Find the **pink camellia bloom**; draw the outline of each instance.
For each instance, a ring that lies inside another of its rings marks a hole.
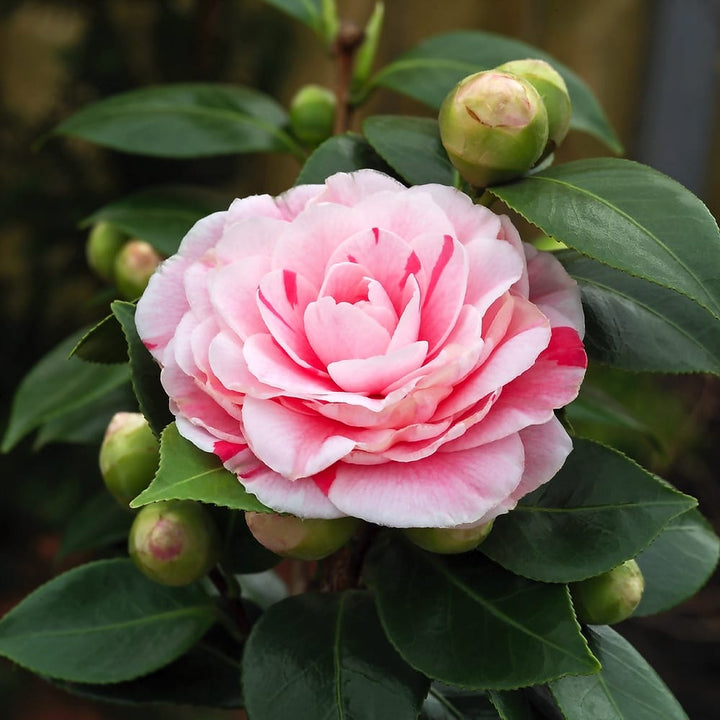
[[[234,201],[229,209],[198,221],[175,254],[155,273],[136,310],[138,332],[162,368],[162,380],[181,434],[201,449],[214,452],[249,491],[271,508],[303,517],[332,518],[347,515],[394,527],[449,527],[486,522],[514,507],[519,498],[552,478],[571,450],[571,441],[552,411],[575,399],[587,363],[582,343],[583,319],[577,286],[554,257],[523,244],[511,223],[454,189],[439,185],[405,187],[382,173],[368,170],[329,177],[324,185],[297,186],[279,197],[255,196]]]

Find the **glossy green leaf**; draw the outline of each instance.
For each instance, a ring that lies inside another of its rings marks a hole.
[[[121,411],[137,412],[137,401],[128,382],[102,396],[78,408],[49,421],[40,426],[33,444],[35,451],[51,443],[62,443],[92,445],[99,445],[114,414]]]
[[[387,115],[385,116],[373,116],[366,119],[363,125],[364,132],[369,142],[377,152],[398,174],[402,178],[411,184],[438,183],[448,185],[454,185],[456,173],[441,143],[436,119]]]
[[[591,441],[575,438],[573,451],[560,471],[552,480],[524,497],[513,511],[496,519],[492,532],[479,548],[483,553],[514,573],[546,582],[571,582],[600,574],[635,556],[650,544],[670,520],[696,505],[695,499],[678,492],[617,451]]]
[[[604,364],[635,371],[682,372],[703,372],[720,374],[720,322],[703,308],[682,295],[650,282],[630,275],[569,251],[558,255],[568,271],[578,282],[581,292],[586,321],[585,347],[590,357]]]
[[[243,691],[249,716],[256,720],[339,718],[391,718],[395,720],[415,720],[430,681],[404,663],[383,634],[371,596],[364,591],[346,591],[340,594],[306,594],[292,597],[270,608],[255,626],[248,639],[243,659]]]
[[[469,691],[440,684],[434,682],[423,705],[419,720],[502,720],[486,695],[480,691]]]
[[[243,573],[247,574],[260,573],[277,565],[283,559],[262,545],[254,538],[245,521],[243,512],[229,511],[223,530],[224,539],[222,564],[224,569],[233,573]]]
[[[365,168],[370,168],[391,172],[385,162],[377,154],[362,136],[352,133],[332,137],[320,145],[312,154],[305,163],[295,184],[322,184],[331,175],[338,172],[352,172]]]
[[[215,619],[214,605],[198,586],[172,588],[154,583],[141,574],[129,559],[100,561],[75,568],[55,578],[30,594],[0,621],[0,654],[36,673],[64,680],[92,683],[120,682],[149,673],[171,662],[188,650],[207,630]]]
[[[71,554],[96,550],[120,543],[127,545],[127,538],[134,515],[122,507],[104,488],[79,507],[69,519],[61,543],[58,556],[61,559]]]
[[[224,468],[220,460],[216,455],[202,451],[180,435],[175,424],[171,423],[162,433],[160,451],[160,466],[152,483],[129,504],[134,508],[162,500],[181,499],[194,500],[240,510],[267,511],[266,507],[244,489],[235,475]]]
[[[461,80],[468,75],[483,70],[491,69],[507,61],[532,57],[546,60],[564,77],[571,98],[573,109],[570,127],[589,133],[603,142],[616,153],[622,153],[622,147],[603,111],[589,87],[571,70],[544,52],[523,42],[486,32],[462,31],[437,36],[426,40],[378,72],[371,84],[388,88],[410,96],[437,109],[449,91]]]
[[[99,209],[83,221],[83,227],[102,221],[106,221],[121,229],[130,236],[141,239],[153,245],[162,255],[169,256],[175,253],[183,237],[198,220],[214,212],[226,209],[232,199],[206,189],[186,186],[164,186],[147,189],[113,202]]]
[[[60,124],[55,130],[56,134],[76,137],[123,152],[171,158],[187,158],[253,152],[291,152],[301,157],[305,154],[282,129],[287,123],[287,114],[276,101],[260,92],[243,87],[195,83],[149,87],[116,95],[87,106]]]
[[[86,361],[104,364],[120,364],[127,363],[129,358],[126,339],[119,321],[114,315],[110,314],[85,333],[72,350],[71,356],[76,356]]]
[[[444,556],[427,553],[406,541],[398,534],[389,534],[373,547],[369,556],[369,581],[375,592],[380,616],[389,638],[407,661],[427,675],[443,682],[470,688],[508,689],[542,682],[571,673],[580,674],[596,672],[599,666],[588,650],[572,610],[567,589],[560,585],[540,584],[507,572],[478,553]]]
[[[720,541],[710,525],[697,509],[692,509],[671,521],[653,543],[636,558],[645,578],[645,589],[641,602],[632,615],[643,616],[665,611],[679,604],[694,595],[705,583],[716,568],[720,551]]]
[[[606,158],[594,158],[556,166],[508,185],[491,188],[491,192],[544,232],[580,252],[614,268],[677,291],[720,316],[720,233],[716,222],[701,201],[677,182],[646,166],[625,160]]]
[[[160,382],[160,368],[144,345],[137,332],[134,319],[136,308],[133,303],[122,301],[114,301],[111,305],[112,312],[120,324],[126,340],[132,375],[132,385],[141,411],[145,416],[154,432],[159,438],[161,431],[174,419],[169,409],[168,398]]]
[[[541,716],[533,707],[526,691],[521,690],[501,691],[490,691],[489,696],[493,704],[500,716],[501,720],[538,720]]]
[[[240,684],[240,660],[241,648],[230,642],[226,633],[213,629],[188,652],[170,664],[148,675],[127,682],[99,685],[72,683],[62,683],[61,687],[71,693],[93,700],[123,704],[140,705],[184,705],[225,708],[239,708],[243,706]]]
[[[687,716],[671,693],[654,671],[634,648],[618,634],[606,626],[597,626],[588,629],[588,643],[602,664],[602,672],[590,677],[566,677],[551,683],[550,689],[566,720],[688,720]]]
[[[85,363],[78,358],[68,358],[69,354],[85,331],[80,331],[63,341],[33,367],[19,385],[14,398],[10,416],[3,440],[1,451],[6,453],[31,431],[48,422],[84,407],[129,381],[129,369],[126,365],[112,366]]]

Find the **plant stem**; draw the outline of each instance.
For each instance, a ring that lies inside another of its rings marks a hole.
[[[364,524],[349,545],[328,558],[323,564],[323,575],[320,586],[321,592],[340,592],[344,590],[359,587],[361,583],[361,575],[365,557],[372,543],[380,528],[370,524]]]
[[[221,608],[232,620],[236,628],[244,638],[247,637],[251,629],[251,624],[246,615],[237,586],[233,577],[232,581],[216,567],[209,572],[208,577],[219,593],[221,600]]]
[[[353,107],[350,101],[350,93],[352,84],[355,55],[364,38],[364,32],[353,23],[343,22],[341,25],[333,45],[333,54],[336,60],[336,87],[337,107],[334,126],[334,134],[341,134],[349,130],[352,117]]]

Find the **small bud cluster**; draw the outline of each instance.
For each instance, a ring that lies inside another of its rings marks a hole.
[[[151,276],[163,259],[151,244],[136,238],[132,238],[108,221],[102,221],[95,224],[89,234],[86,246],[86,256],[89,267],[103,280],[115,283],[121,296],[128,300],[133,300],[143,293]]]
[[[468,183],[479,188],[511,180],[521,175],[551,153],[567,134],[571,113],[570,98],[563,78],[545,61],[534,59],[507,62],[494,69],[473,74],[463,79],[445,98],[439,113],[440,137],[452,163]]]

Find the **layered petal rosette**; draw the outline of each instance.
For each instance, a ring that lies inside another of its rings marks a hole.
[[[162,368],[161,378],[181,434],[202,449],[216,453],[250,493],[275,510],[315,519],[350,515],[393,527],[446,527],[485,522],[515,506],[519,498],[549,480],[563,464],[572,444],[553,412],[575,398],[587,364],[582,344],[583,318],[577,286],[554,257],[523,244],[511,223],[454,189],[436,184],[407,188],[383,174],[368,170],[331,176],[324,185],[299,186],[278,197],[255,196],[235,201],[228,210],[200,220],[184,239],[177,254],[161,265],[138,304],[136,318],[138,332]]]

